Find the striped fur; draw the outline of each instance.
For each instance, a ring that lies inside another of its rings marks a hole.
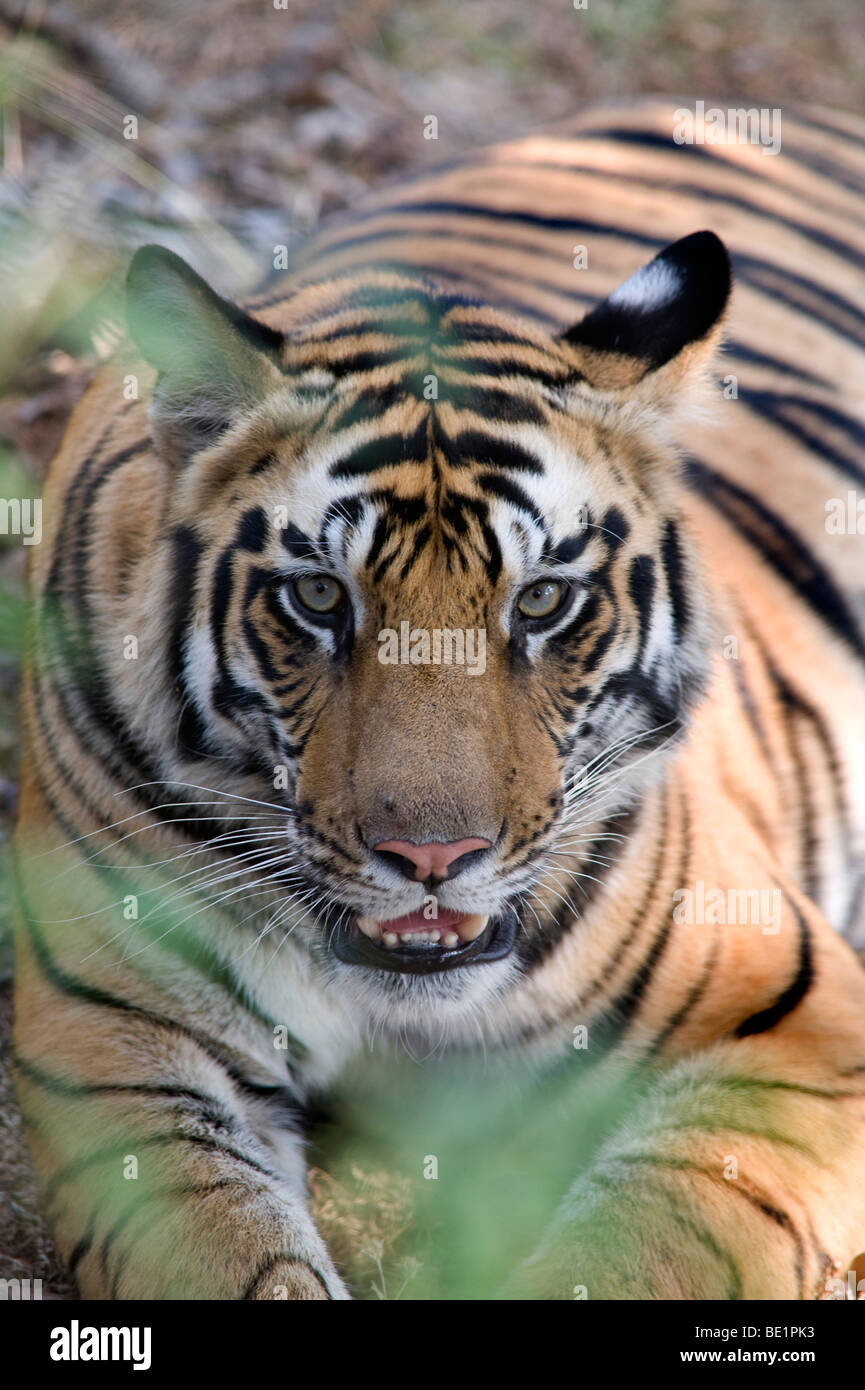
[[[293,268],[247,306],[259,328],[147,253],[132,269],[131,312],[139,345],[161,375],[129,356],[103,370],[75,415],[47,483],[44,542],[32,562],[33,619],[24,704],[16,1050],[21,1101],[56,1236],[85,1297],[340,1298],[346,1291],[305,1208],[302,1139],[306,1098],[331,1083],[371,1037],[514,1051],[540,1064],[568,1055],[576,1024],[588,1025],[589,1059],[655,1060],[661,1077],[645,1106],[576,1185],[510,1293],[565,1299],[579,1283],[594,1297],[813,1299],[865,1244],[865,977],[854,953],[865,941],[865,654],[863,536],[826,529],[828,500],[863,495],[865,125],[825,111],[786,117],[780,156],[746,145],[674,146],[671,105],[591,110],[573,132],[502,146],[384,193],[298,251]],[[408,883],[370,850],[387,839],[444,840],[485,836],[494,849],[438,892],[443,907],[516,918],[516,944],[506,957],[427,976],[387,972],[335,959],[330,943],[359,913],[385,922],[419,907],[424,884]],[[689,287],[679,349],[658,363],[628,346],[628,317],[662,310],[677,277],[663,261],[586,324],[582,317],[671,242],[710,226],[730,248],[736,285],[719,360],[717,314],[698,325],[708,269]],[[420,629],[485,629],[487,670],[380,664],[376,634],[406,621]],[[680,922],[674,909],[697,884],[724,894],[778,893],[779,923]],[[292,575],[334,573],[352,597],[351,625],[312,625],[284,597]],[[571,603],[551,630],[516,627],[514,595],[544,573],[567,579]],[[128,372],[141,379],[141,400],[124,399]],[[619,1256],[598,1254],[611,1230]]]

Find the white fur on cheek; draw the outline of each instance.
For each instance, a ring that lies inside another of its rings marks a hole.
[[[199,628],[193,632],[188,642],[186,669],[188,673],[188,685],[199,715],[205,722],[210,718],[210,693],[217,679],[216,653],[209,630]]]

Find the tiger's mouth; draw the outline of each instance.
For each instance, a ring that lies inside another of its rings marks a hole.
[[[515,914],[509,913],[494,917],[441,910],[436,920],[428,920],[420,910],[400,918],[380,922],[372,918],[356,917],[348,926],[339,926],[332,937],[331,949],[342,963],[370,966],[387,971],[414,974],[426,974],[503,959],[511,952],[515,941],[517,920]]]

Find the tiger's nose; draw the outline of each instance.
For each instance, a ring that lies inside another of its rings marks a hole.
[[[373,845],[374,852],[395,856],[399,861],[399,867],[406,877],[419,881],[424,881],[434,877],[441,879],[454,876],[464,867],[468,867],[468,862],[458,868],[455,862],[475,852],[491,849],[492,845],[489,840],[477,837],[470,837],[450,842],[429,842],[418,845],[406,840],[386,840]]]

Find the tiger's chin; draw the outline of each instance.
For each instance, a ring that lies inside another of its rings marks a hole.
[[[516,905],[502,903],[490,913],[478,935],[455,946],[428,940],[387,946],[381,937],[375,940],[358,926],[358,917],[343,916],[339,925],[331,924],[318,949],[330,966],[328,988],[339,997],[351,1016],[368,1029],[371,1037],[388,1041],[419,1059],[454,1046],[475,1048],[486,1015],[500,1007],[501,999],[521,977],[520,945],[523,933]]]
[[[517,918],[515,913],[506,911],[496,915],[465,914],[448,910],[433,920],[426,920],[419,911],[400,918],[383,921],[358,916],[347,924],[337,926],[331,937],[330,948],[336,958],[345,964],[410,975],[428,975],[502,960],[511,954],[516,940]]]

